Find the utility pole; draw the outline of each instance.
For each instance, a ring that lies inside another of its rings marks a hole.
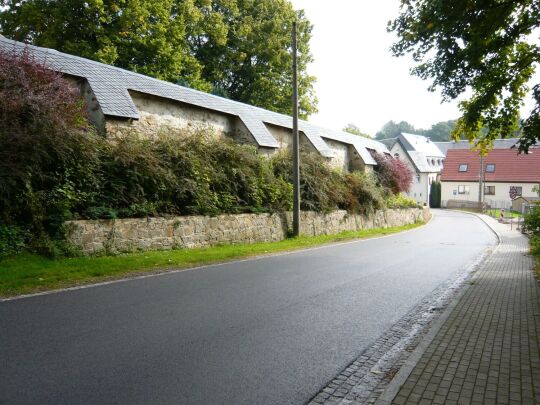
[[[479,194],[478,207],[481,213],[482,211],[483,213],[483,197],[482,199],[483,193],[483,183],[484,173],[483,156],[481,153],[480,157],[480,161],[479,182]]]
[[[293,62],[293,135],[293,200],[293,236],[298,236],[300,233],[300,176],[299,165],[300,161],[299,150],[298,112],[298,82],[297,47],[297,22],[293,22],[292,40]]]

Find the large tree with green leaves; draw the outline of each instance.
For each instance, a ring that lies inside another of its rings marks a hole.
[[[309,48],[311,25],[302,12],[296,12],[288,0],[128,0],[64,0],[60,1],[38,0],[0,0],[4,9],[0,14],[0,31],[9,38],[59,50],[192,87],[283,113],[290,113],[291,85],[292,78],[291,33],[292,20],[297,19],[299,26],[300,109],[303,117],[315,112],[317,101],[313,92],[314,78],[307,74],[307,64],[312,60]]]
[[[470,89],[473,95],[459,104],[462,114],[454,131],[454,136],[463,136],[477,143],[480,148],[488,150],[494,139],[513,135],[519,124],[519,110],[529,88],[529,84],[540,58],[537,29],[540,25],[540,0],[401,0],[401,11],[399,16],[389,23],[389,31],[397,33],[398,39],[391,49],[395,56],[411,54],[418,65],[412,69],[412,73],[420,78],[433,81],[430,90],[441,89],[444,102],[455,99]],[[533,88],[536,107],[522,125],[522,138],[519,148],[524,152],[540,138],[540,87],[537,83]],[[488,131],[481,131],[484,126]]]
[[[416,134],[418,132],[413,125],[405,121],[400,121],[402,122],[397,123],[391,120],[386,123],[379,132],[376,133],[375,137],[377,140],[381,140],[393,138],[397,137],[401,133],[403,132]]]
[[[342,129],[344,130],[342,131],[346,132],[363,137],[367,138],[371,138],[371,136],[369,134],[365,133],[356,125],[352,123],[350,123]]]
[[[233,8],[231,0],[228,8],[223,8],[223,1],[208,1],[208,12],[223,16],[227,28],[225,41],[218,37],[208,39],[203,29],[191,43],[193,53],[203,66],[202,74],[205,79],[234,99],[272,110],[289,114],[291,110],[292,86],[292,75],[291,38],[292,22],[296,19],[298,23],[298,33],[300,114],[304,119],[316,110],[317,100],[313,91],[313,85],[315,78],[307,74],[307,64],[312,61],[309,46],[312,27],[302,11],[296,12],[288,0],[235,0]]]

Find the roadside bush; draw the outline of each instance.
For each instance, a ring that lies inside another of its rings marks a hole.
[[[301,209],[322,212],[328,212],[339,208],[343,208],[346,202],[346,186],[343,174],[336,170],[332,169],[321,155],[311,152],[302,151],[300,158],[300,189]],[[277,153],[271,157],[271,163],[276,177],[292,185],[292,157],[290,152],[285,150]]]
[[[413,174],[404,161],[399,159],[395,159],[389,156],[375,152],[371,153],[377,163],[375,170],[378,176],[378,181],[381,186],[390,190],[394,194],[398,194],[402,192],[409,192],[413,178]]]
[[[523,231],[532,235],[532,236],[540,238],[540,207],[533,207],[524,217],[523,227]]]
[[[14,54],[0,52],[0,222],[8,229],[28,229],[34,240],[45,240],[51,235],[56,236],[60,231],[61,224],[83,206],[93,199],[98,190],[99,145],[101,141],[85,120],[84,106],[76,90],[58,74],[35,62],[28,53]]]
[[[400,193],[400,194],[390,196],[387,200],[387,204],[388,208],[414,208],[419,207],[418,203],[413,199],[409,198],[406,196]]]
[[[351,212],[364,214],[368,214],[380,209],[386,208],[385,195],[387,191],[377,185],[377,179],[375,174],[371,173],[366,173],[354,172],[345,175],[345,203],[342,208],[346,209]]]
[[[27,240],[29,239],[29,233],[21,228],[16,226],[10,226],[0,225],[0,258],[9,255],[20,252],[25,248]]]
[[[92,217],[125,217],[164,214],[210,214],[273,211],[290,209],[291,185],[274,176],[271,164],[259,154],[253,146],[240,145],[229,139],[217,138],[209,131],[199,130],[191,132],[187,131],[171,131],[151,141],[134,136],[117,141],[107,147],[102,169],[104,182],[98,205],[87,210],[86,215]]]
[[[209,129],[187,130],[168,130],[153,140],[144,139],[133,133],[123,138],[108,140],[99,135],[87,121],[84,104],[77,90],[60,75],[33,60],[28,54],[0,54],[0,256],[16,252],[26,246],[35,251],[53,256],[74,251],[64,241],[65,221],[71,219],[93,219],[195,214],[212,215],[227,213],[286,211],[292,209],[292,162],[290,153],[283,151],[268,158],[260,155],[255,147],[237,144],[232,140],[217,136]],[[361,213],[368,213],[396,202],[388,197],[407,188],[412,176],[399,163],[382,156],[377,157],[380,166],[374,174],[343,173],[330,167],[326,159],[318,154],[301,151],[301,209],[325,212],[340,209]]]

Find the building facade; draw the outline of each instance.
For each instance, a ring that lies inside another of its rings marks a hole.
[[[493,208],[511,208],[513,200],[521,196],[526,197],[539,197],[536,189],[540,182],[540,149],[534,147],[529,154],[518,154],[516,149],[493,149],[483,158],[475,151],[459,149],[449,149],[441,176],[441,198],[443,207],[455,208],[464,207],[477,207],[480,201]],[[483,188],[480,187],[480,179],[481,167],[483,167]]]
[[[261,154],[269,155],[292,144],[292,117],[177,85],[108,65],[45,48],[33,46],[10,40],[0,35],[0,51],[20,53],[26,50],[38,61],[61,73],[78,87],[86,101],[89,118],[96,128],[110,138],[128,136],[134,133],[151,139],[166,131],[174,130],[179,136],[190,131],[209,130],[217,136],[228,136],[238,142],[254,145]],[[347,171],[357,170],[364,171],[372,170],[376,163],[369,151],[390,154],[385,145],[379,142],[344,132],[323,128],[301,120],[299,126],[301,147],[309,151],[316,152],[326,158],[332,167]]]
[[[393,157],[401,159],[406,162],[412,172],[414,173],[411,188],[407,196],[415,200],[421,205],[429,205],[431,188],[431,184],[437,180],[442,169],[445,157],[438,147],[428,138],[423,136],[403,133],[396,138],[390,141],[387,145]]]

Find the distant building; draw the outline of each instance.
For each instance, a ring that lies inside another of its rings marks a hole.
[[[457,149],[462,150],[469,150],[474,146],[467,140],[460,140],[458,141],[434,142],[441,151],[446,155],[449,150]],[[494,140],[493,145],[493,149],[510,149],[516,146],[519,141],[519,138],[507,138],[505,139],[498,139]]]
[[[529,206],[535,206],[540,204],[540,198],[538,195],[534,197],[525,197],[521,196],[516,198],[512,201],[512,207],[511,205],[512,210],[523,213],[525,212],[525,208]]]
[[[415,200],[422,205],[429,205],[429,199],[431,186],[432,182],[437,181],[439,175],[443,167],[445,156],[433,141],[425,136],[402,133],[396,138],[388,140],[385,142],[393,157],[401,159],[405,161],[414,174],[411,189],[406,195]]]
[[[441,182],[442,186],[441,197],[443,207],[477,207],[479,200],[480,196],[488,206],[495,208],[510,208],[514,199],[520,197],[538,197],[538,193],[532,189],[540,183],[540,148],[533,148],[529,154],[518,154],[516,149],[493,149],[483,158],[484,172],[484,185],[481,196],[479,187],[480,171],[480,157],[478,152],[464,149],[448,149],[443,170],[441,174]]]

